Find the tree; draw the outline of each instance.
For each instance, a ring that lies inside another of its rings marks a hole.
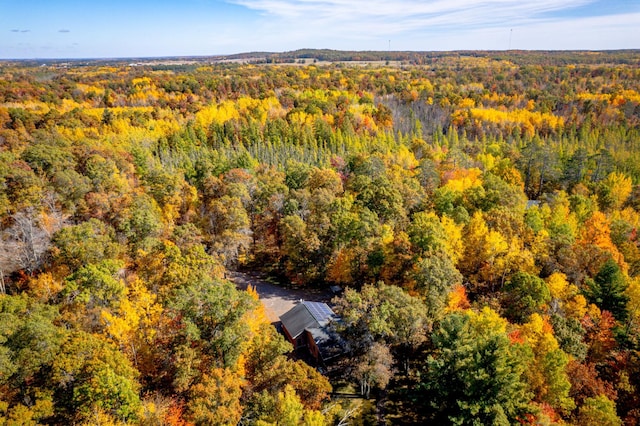
[[[242,379],[238,375],[227,369],[214,368],[207,374],[203,375],[201,381],[190,388],[190,396],[188,404],[189,416],[197,425],[235,425],[240,421],[242,414],[242,409],[240,398],[242,395]]]
[[[205,229],[208,233],[208,239],[211,241],[212,251],[219,254],[226,265],[231,265],[238,261],[239,257],[247,252],[251,244],[251,238],[250,219],[243,205],[238,197],[231,197],[225,194],[223,197],[214,199],[207,203],[204,215]]]
[[[115,240],[115,231],[109,226],[97,219],[93,218],[85,222],[75,225],[64,227],[54,234],[52,242],[53,246],[51,252],[54,263],[61,265],[65,265],[72,272],[80,267],[89,264],[96,264],[104,260],[116,257],[120,250],[119,246]]]
[[[625,322],[628,316],[627,305],[629,298],[625,292],[628,286],[626,280],[617,263],[609,258],[604,264],[593,279],[586,279],[585,295],[590,302],[596,304],[600,309],[610,311],[619,322]]]
[[[429,317],[435,319],[440,319],[447,301],[447,297],[456,284],[461,284],[463,279],[462,275],[455,267],[449,257],[443,252],[433,252],[428,254],[417,263],[415,275],[415,288],[425,301]]]
[[[316,232],[310,229],[301,217],[296,215],[289,215],[284,217],[280,223],[280,230],[283,240],[282,252],[284,256],[287,272],[293,282],[310,281],[318,277],[320,266],[314,262],[316,251],[321,247],[321,243]]]
[[[0,235],[2,242],[0,249],[0,270],[6,273],[21,269],[30,274],[39,269],[44,261],[46,253],[50,245],[51,235],[42,224],[42,215],[31,206],[14,214],[12,218],[13,224]]]
[[[562,350],[579,361],[583,361],[586,357],[588,348],[584,341],[585,330],[578,319],[571,317],[565,317],[558,314],[553,314],[550,318],[550,322],[553,327],[554,334]]]
[[[164,240],[157,244],[148,252],[139,251],[136,266],[139,277],[145,282],[150,290],[159,295],[164,302],[172,295],[175,290],[198,281],[222,278],[224,274],[224,268],[215,257],[206,253],[203,245],[199,243],[188,243],[184,249],[179,248],[172,241]]]
[[[511,343],[506,333],[506,321],[486,307],[482,312],[476,313],[469,311],[464,313],[456,312],[447,315],[433,333],[431,337],[434,350],[427,360],[422,387],[433,411],[432,416],[433,420],[438,423],[507,425],[515,423],[526,414],[531,412],[524,376],[526,365],[523,359],[522,348]]]
[[[616,413],[615,403],[603,395],[601,395],[591,398],[587,398],[579,409],[577,419],[577,424],[590,425],[615,426],[622,426],[622,422]]]
[[[465,247],[464,255],[461,259],[458,265],[460,271],[472,284],[472,290],[477,291],[483,290],[489,284],[493,284],[499,279],[503,278],[500,270],[496,267],[500,258],[505,256],[509,250],[509,245],[507,241],[501,233],[497,231],[489,229],[481,211],[476,211],[465,229],[464,235]]]
[[[60,422],[76,422],[86,420],[97,410],[102,410],[121,420],[135,420],[141,405],[139,397],[139,386],[136,380],[136,372],[127,359],[113,347],[94,336],[83,332],[70,333],[61,346],[59,355],[53,360],[50,379],[54,387],[58,411],[56,415]]]
[[[229,281],[214,281],[209,279],[189,283],[183,287],[176,289],[169,303],[171,314],[178,317],[183,326],[184,338],[188,344],[185,348],[199,348],[212,365],[220,368],[233,366],[241,354],[248,329],[243,319],[246,312],[254,308],[257,303],[248,293],[237,290]]]
[[[122,262],[113,260],[105,260],[95,264],[89,264],[79,269],[71,275],[65,281],[65,286],[62,292],[63,298],[67,304],[84,304],[87,310],[97,307],[117,306],[124,294],[125,288],[124,284],[118,276],[124,265]]]
[[[155,200],[150,196],[146,194],[142,194],[135,197],[129,207],[121,216],[118,228],[129,240],[134,248],[144,247],[148,240],[159,236],[163,228],[163,224],[162,213]]]
[[[258,426],[321,426],[326,424],[324,416],[321,412],[313,410],[305,409],[294,389],[288,385],[273,398],[266,394],[262,395],[261,408],[258,420],[254,423]]]
[[[570,358],[561,350],[553,333],[553,329],[547,320],[538,314],[533,314],[527,323],[522,326],[520,335],[531,349],[533,356],[529,363],[526,373],[527,380],[536,401],[550,405],[554,409],[559,410],[564,413],[570,412],[576,405],[569,395],[571,384],[567,375],[567,365]]]
[[[526,319],[533,313],[540,310],[540,308],[550,300],[550,295],[549,290],[545,282],[538,277],[524,272],[517,272],[507,282],[504,288],[505,294],[504,299],[505,311],[508,317],[518,322],[522,322]]]
[[[565,316],[574,320],[581,320],[587,312],[587,302],[584,296],[580,292],[577,286],[568,282],[566,275],[556,272],[549,276],[546,280],[551,299],[549,303],[550,309],[552,313],[557,313],[558,315]]]
[[[149,291],[141,280],[134,277],[125,287],[123,297],[117,308],[106,308],[101,311],[101,321],[104,326],[104,333],[108,340],[118,345],[121,351],[127,355],[133,364],[144,375],[153,376],[152,372],[156,366],[149,366],[155,361],[154,356],[156,351],[155,344],[158,337],[166,326],[167,319],[164,315],[164,307],[157,303],[157,296]]]
[[[30,424],[49,421],[54,413],[53,394],[47,381],[47,374],[53,361],[59,356],[60,347],[64,340],[66,331],[54,323],[59,320],[58,308],[39,303],[23,294],[18,296],[0,295],[0,396],[0,419],[9,420],[7,424],[21,424],[20,421]]]
[[[618,396],[613,384],[603,379],[593,363],[580,363],[575,360],[571,360],[567,366],[567,375],[571,382],[571,388],[570,395],[575,401],[577,406],[581,407],[587,398],[594,398],[598,396],[603,395],[612,400],[616,400]]]
[[[606,179],[600,182],[598,190],[598,202],[603,210],[619,210],[631,193],[633,188],[632,180],[623,173],[613,172],[608,175]]]
[[[612,350],[618,345],[614,337],[614,327],[616,323],[615,319],[609,311],[600,311],[596,305],[591,304],[587,315],[582,319],[582,324],[586,332],[585,337],[585,341],[588,346],[587,362],[602,363],[609,357]]]
[[[406,213],[402,201],[402,196],[387,177],[382,176],[368,182],[361,188],[357,189],[358,194],[356,198],[357,202],[363,206],[376,213],[383,223],[403,223],[406,219]]]
[[[418,212],[413,217],[407,232],[412,243],[418,253],[445,251],[447,244],[447,236],[438,216],[434,213],[430,212]]]
[[[367,352],[360,357],[359,361],[356,365],[354,375],[356,379],[360,382],[360,391],[364,398],[369,399],[370,393],[372,385],[381,389],[385,389],[393,374],[392,368],[393,362],[393,358],[387,346],[376,341]]]
[[[399,287],[387,285],[381,282],[376,285],[366,285],[358,292],[350,288],[346,290],[342,296],[334,300],[336,313],[342,318],[341,326],[355,353],[363,354],[369,351],[374,342],[383,343],[389,345],[403,353],[405,357],[409,356],[412,350],[425,340],[425,334],[430,326],[431,322],[424,305],[418,298],[411,296]]]
[[[554,184],[559,177],[558,158],[552,150],[549,145],[544,143],[539,137],[533,137],[522,150],[522,155],[519,162],[520,167],[523,171],[524,187],[526,193],[530,199],[537,199],[550,186]]]
[[[276,263],[279,257],[279,243],[280,238],[278,224],[284,214],[285,199],[289,191],[285,183],[285,174],[272,167],[264,167],[257,170],[257,189],[254,195],[254,209],[252,213],[253,246],[252,251],[257,261],[267,261],[271,263]]]
[[[587,273],[593,276],[609,259],[613,259],[620,267],[624,271],[626,272],[627,266],[622,255],[613,243],[611,239],[610,220],[601,212],[594,212],[591,217],[586,220],[577,243],[577,248],[580,250],[581,260]]]

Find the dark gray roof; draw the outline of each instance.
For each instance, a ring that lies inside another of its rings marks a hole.
[[[323,361],[327,362],[347,352],[347,342],[331,327],[325,327],[321,328],[316,328],[308,329],[312,336],[320,352]]]
[[[283,325],[294,339],[298,337],[303,333],[306,328],[307,330],[322,328],[328,324],[330,320],[338,318],[326,303],[318,302],[311,302],[303,301],[281,316],[280,319]]]

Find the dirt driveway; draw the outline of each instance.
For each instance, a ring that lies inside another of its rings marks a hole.
[[[293,289],[271,283],[267,281],[263,277],[256,273],[230,272],[227,277],[235,283],[238,288],[244,290],[250,285],[255,288],[265,308],[266,313],[270,321],[275,322],[279,322],[279,316],[283,314],[292,308],[302,300],[313,301],[329,302],[333,296],[332,292],[313,289]]]

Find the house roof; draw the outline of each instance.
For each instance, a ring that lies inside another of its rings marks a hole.
[[[313,328],[307,330],[312,336],[318,348],[324,362],[326,362],[347,352],[347,342],[331,327],[325,327],[321,328]]]
[[[316,329],[321,329],[327,325],[331,319],[337,319],[336,315],[326,303],[318,302],[313,302],[303,301],[287,312],[279,317],[282,323],[294,340],[301,335],[305,329],[309,330]]]

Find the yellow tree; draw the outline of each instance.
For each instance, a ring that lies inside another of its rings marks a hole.
[[[459,268],[463,275],[469,278],[474,286],[476,291],[489,284],[494,284],[496,279],[501,278],[501,274],[495,269],[496,264],[502,256],[506,255],[509,250],[509,246],[505,238],[498,232],[494,230],[490,230],[481,211],[477,211],[471,219],[465,230],[464,236],[465,248],[464,255],[459,263]]]
[[[561,349],[553,333],[553,329],[547,319],[536,313],[531,315],[529,322],[521,326],[521,335],[526,343],[531,347],[533,355],[526,373],[529,385],[535,396],[535,400],[540,403],[546,403],[555,409],[567,413],[575,407],[574,401],[570,398],[569,393],[571,386],[566,371],[569,358]]]
[[[240,400],[242,393],[243,379],[229,369],[215,368],[203,375],[201,381],[191,387],[189,391],[190,397],[188,404],[189,416],[196,424],[227,425],[236,425],[240,421],[242,414],[242,406]]]
[[[595,276],[598,271],[610,256],[620,267],[622,271],[626,273],[628,267],[622,255],[612,241],[611,236],[610,223],[608,219],[602,212],[596,211],[585,222],[581,230],[577,244],[582,256],[580,258],[583,263],[585,268],[591,276]]]
[[[637,330],[640,328],[640,277],[636,277],[628,281],[630,285],[626,288],[625,293],[628,299],[627,309],[629,313],[629,320],[630,328]]]
[[[107,339],[113,342],[129,357],[134,366],[138,367],[140,358],[148,360],[154,350],[154,342],[159,329],[163,328],[160,324],[164,319],[162,306],[156,302],[157,296],[149,291],[140,279],[134,278],[125,289],[125,295],[117,309],[113,310],[104,309],[101,314],[102,321]]]
[[[633,184],[631,179],[623,173],[615,172],[611,172],[601,184],[598,193],[599,201],[601,206],[606,209],[618,210],[628,198],[633,189]]]
[[[587,302],[576,285],[569,283],[565,274],[557,272],[549,276],[546,280],[551,297],[550,305],[554,306],[562,312],[566,316],[577,320],[581,320],[587,312]]]

